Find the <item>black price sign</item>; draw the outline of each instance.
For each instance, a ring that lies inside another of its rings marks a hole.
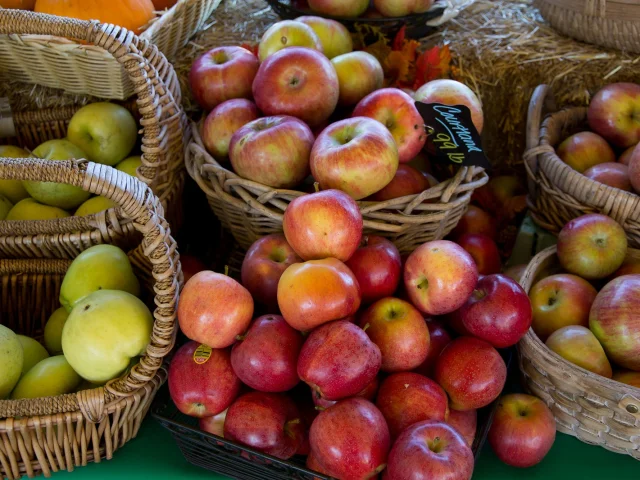
[[[482,149],[480,136],[473,124],[470,109],[463,105],[452,106],[435,103],[429,104],[417,101],[415,104],[424,121],[425,128],[428,136],[426,147],[430,155],[443,162],[464,166],[474,165],[489,169],[490,164]]]

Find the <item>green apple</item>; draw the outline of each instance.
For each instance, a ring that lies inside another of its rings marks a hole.
[[[77,216],[85,216],[95,214],[103,211],[117,206],[117,204],[111,200],[100,196],[96,196],[87,200],[79,206],[74,215]]]
[[[24,357],[22,346],[17,336],[12,330],[5,326],[0,324],[0,364],[2,367],[0,370],[0,399],[6,398],[13,389],[20,377],[23,365]]]
[[[116,169],[124,172],[134,177],[137,177],[137,168],[142,165],[141,156],[130,156],[123,160],[115,166]]]
[[[69,217],[71,214],[60,208],[41,204],[32,198],[25,198],[14,205],[14,206],[8,213],[5,219],[8,220],[42,220]]]
[[[128,156],[135,145],[137,138],[137,124],[131,113],[122,106],[107,102],[91,103],[81,108],[73,115],[68,126],[67,138],[87,153],[90,160],[99,163],[114,166]]]
[[[62,339],[63,352],[72,367],[84,378],[92,382],[105,382],[118,376],[129,366],[131,359],[144,353],[149,342],[153,326],[153,317],[146,305],[139,299],[127,292],[114,290],[100,290],[92,293],[76,304],[69,316],[63,330]]]
[[[18,180],[0,180],[0,194],[4,195],[12,203],[16,203],[23,199],[28,197],[29,195],[22,184],[22,181]],[[8,145],[4,146],[0,145],[0,158],[28,158],[33,156],[30,153],[23,149],[18,147]]]
[[[44,332],[44,342],[45,346],[51,355],[57,355],[62,353],[62,347],[61,342],[62,330],[68,317],[68,311],[63,307],[61,307],[56,310],[52,314],[45,325]]]
[[[49,354],[45,348],[37,341],[33,338],[21,335],[17,335],[23,349],[23,366],[21,372],[22,377],[32,368],[41,361],[49,357]]]
[[[69,312],[84,298],[93,292],[100,290],[122,290],[137,296],[140,292],[140,286],[126,253],[118,247],[111,245],[96,245],[86,250],[76,257],[69,267],[62,282],[59,299],[62,305]]]
[[[75,208],[89,198],[91,194],[78,187],[61,183],[49,182],[24,181],[23,184],[28,193],[37,201],[44,204],[65,209]],[[37,147],[32,153],[41,159],[52,160],[84,159],[88,156],[78,147],[66,139],[59,139],[45,142]]]
[[[1,194],[0,195],[0,220],[4,220],[9,212],[13,207],[13,205],[6,197]]]
[[[62,354],[44,359],[29,370],[20,380],[11,394],[12,399],[34,398],[55,396],[73,392],[82,380],[80,376],[73,370],[66,358]]]

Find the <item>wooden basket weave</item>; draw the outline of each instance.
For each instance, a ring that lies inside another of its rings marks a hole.
[[[587,131],[587,107],[567,108],[548,115],[541,124],[544,110],[555,111],[552,98],[546,85],[541,85],[535,90],[530,103],[527,124],[527,150],[524,155],[525,165],[529,179],[529,204],[532,216],[539,225],[556,234],[569,220],[588,213],[602,213],[615,219],[626,231],[630,246],[640,249],[640,195],[611,187],[589,179],[566,164],[556,155],[554,147],[571,134],[583,129]]]
[[[240,177],[222,166],[206,151],[201,139],[198,125],[194,124],[192,128],[193,138],[187,150],[185,161],[189,174],[206,194],[210,206],[225,228],[229,230],[242,248],[246,249],[259,238],[268,234],[282,232],[283,214],[291,200],[306,193],[298,191],[276,189]],[[452,178],[418,194],[398,198],[382,202],[358,201],[363,216],[365,233],[383,236],[394,242],[401,253],[408,253],[425,242],[445,237],[456,225],[466,210],[474,190],[488,182],[488,176],[481,167],[461,167]],[[430,199],[435,203],[424,203]]]
[[[106,42],[88,45],[78,43],[72,39],[83,40],[86,35],[77,36],[77,32],[60,32],[48,31],[18,35],[20,29],[3,29],[0,35],[0,80],[15,80],[62,89],[71,93],[88,94],[103,98],[124,100],[136,93],[136,83],[127,73],[126,68],[111,55],[115,50],[112,43]],[[179,0],[177,4],[167,11],[160,14],[140,36],[139,52],[143,54],[150,45],[154,45],[172,61],[180,48],[186,44],[193,35],[205,27],[205,22],[222,0]],[[9,20],[3,16],[0,21],[3,25]],[[32,13],[34,19],[44,15]]]
[[[598,445],[617,453],[628,454],[640,461],[640,389],[598,375],[569,362],[547,348],[531,329],[518,344],[519,364],[527,388],[535,395],[544,400],[554,413],[558,431],[574,436],[586,443]],[[559,264],[556,253],[556,247],[552,246],[542,251],[532,259],[521,279],[520,283],[527,293],[536,282],[546,276],[559,272]],[[640,260],[640,250],[629,249],[628,259]]]
[[[640,3],[636,0],[534,0],[534,5],[538,7],[544,18],[556,29],[563,34],[582,41],[620,50],[640,53]]]

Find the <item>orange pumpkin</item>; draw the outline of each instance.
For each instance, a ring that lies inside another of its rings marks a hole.
[[[4,8],[13,9],[33,10],[34,6],[36,0],[0,0],[0,7]]]
[[[178,0],[152,0],[156,10],[162,10],[170,8],[177,3]]]
[[[136,33],[140,33],[142,28],[154,17],[154,6],[152,0],[36,0],[35,7],[36,12],[45,13],[85,20],[97,20],[103,23],[109,23],[121,26]]]

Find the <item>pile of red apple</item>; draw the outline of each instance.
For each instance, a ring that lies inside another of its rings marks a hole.
[[[638,145],[640,138],[640,85],[631,83],[616,83],[605,86],[591,100],[588,110],[588,123],[591,130],[577,133],[564,140],[557,148],[557,155],[569,166],[593,180],[612,187],[631,192],[640,193],[640,149]]]

